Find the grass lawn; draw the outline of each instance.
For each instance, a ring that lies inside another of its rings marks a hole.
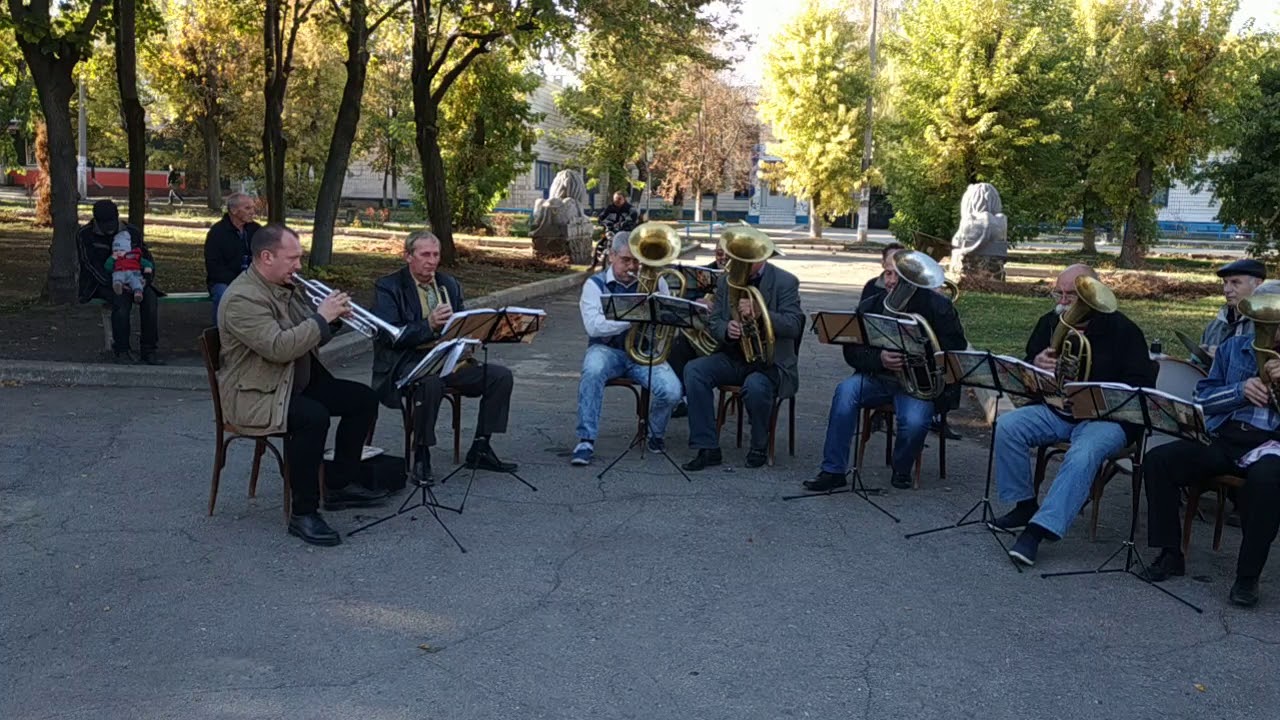
[[[1038,318],[1053,306],[1049,297],[1032,297],[974,292],[963,292],[957,305],[969,341],[975,348],[1022,357],[1027,340]],[[1194,300],[1163,301],[1151,300],[1121,300],[1119,309],[1142,329],[1148,343],[1158,339],[1163,342],[1164,351],[1176,357],[1185,357],[1186,353],[1172,332],[1178,329],[1197,339],[1222,302],[1221,296],[1214,295]]]
[[[1099,270],[1117,270],[1118,252],[1101,252],[1095,255],[1084,254],[1077,251],[1053,250],[1046,251],[1013,249],[1009,254],[1007,262],[1020,264],[1045,265],[1060,268],[1076,263],[1086,263]],[[1207,250],[1203,253],[1157,255],[1149,255],[1142,270],[1195,276],[1212,280],[1214,271],[1232,259],[1216,255]],[[1270,263],[1269,269],[1273,275],[1280,266]]]

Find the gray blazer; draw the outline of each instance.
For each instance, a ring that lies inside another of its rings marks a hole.
[[[799,387],[797,352],[805,328],[806,320],[800,301],[797,277],[771,264],[765,264],[758,287],[766,302],[775,336],[774,362],[779,374],[778,398],[787,398],[795,395]],[[729,341],[726,334],[731,315],[728,300],[727,274],[721,274],[717,284],[715,308],[709,319],[709,331],[723,349]]]

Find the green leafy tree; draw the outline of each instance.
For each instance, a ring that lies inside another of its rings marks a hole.
[[[864,101],[870,90],[870,70],[866,27],[849,19],[841,10],[809,0],[802,11],[778,34],[765,57],[763,91],[758,112],[777,141],[769,145],[769,152],[781,159],[767,173],[786,193],[810,201],[810,236],[820,239],[824,213],[837,214],[847,212],[853,207],[854,195],[865,178],[861,163],[866,118]]]
[[[289,81],[295,67],[294,60],[299,32],[310,18],[318,0],[266,0],[265,5],[262,40],[265,79],[263,94],[265,104],[262,137],[262,147],[268,215],[270,222],[283,222],[286,214],[286,158],[287,144],[284,125],[285,107]]]
[[[1223,223],[1235,224],[1254,234],[1253,247],[1258,254],[1274,254],[1280,250],[1280,44],[1274,36],[1263,40],[1263,51],[1249,60],[1250,76],[1242,88],[1242,99],[1227,119],[1233,138],[1227,153],[1207,165],[1200,177],[1214,184],[1214,195],[1222,202],[1218,217]]]
[[[407,24],[385,23],[373,37],[374,47],[370,61],[368,86],[365,96],[365,106],[356,141],[358,150],[376,172],[383,173],[382,204],[399,205],[399,179],[415,164],[412,150],[415,136],[411,97],[403,91],[410,80],[412,61],[410,50],[411,29]]]
[[[0,47],[0,122],[9,141],[0,141],[0,172],[33,162],[28,156],[27,147],[34,137],[35,131],[34,121],[38,112],[38,101],[33,82],[21,52],[15,43],[1,42]]]
[[[1072,177],[1061,131],[1071,108],[1070,48],[1064,33],[1070,22],[1069,8],[1056,0],[914,0],[903,9],[898,30],[885,36],[887,96],[882,164],[895,214],[890,226],[902,242],[918,243],[922,235],[945,240],[956,231],[960,200],[969,183],[990,182],[1001,192],[1011,241],[1034,236],[1040,223],[1060,215],[1062,198]]]
[[[536,157],[531,149],[536,139],[533,127],[540,118],[529,106],[529,96],[542,82],[537,76],[529,72],[505,50],[476,59],[469,73],[460,78],[441,108],[441,141],[453,223],[460,228],[482,227],[485,218],[516,177],[527,170]]]

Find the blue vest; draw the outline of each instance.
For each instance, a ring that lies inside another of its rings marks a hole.
[[[607,282],[605,280],[608,270],[606,270],[590,277],[589,280],[597,285],[602,294],[615,294],[636,293],[638,286],[638,281],[628,285],[624,285],[616,280]],[[628,332],[623,332],[611,336],[603,337],[588,337],[589,345],[604,345],[621,350],[626,350],[625,342]]]

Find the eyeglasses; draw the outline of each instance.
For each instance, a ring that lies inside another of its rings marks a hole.
[[[1056,289],[1050,292],[1050,297],[1059,303],[1063,303],[1064,301],[1068,304],[1075,301],[1078,297],[1078,294],[1074,291],[1061,291]]]

